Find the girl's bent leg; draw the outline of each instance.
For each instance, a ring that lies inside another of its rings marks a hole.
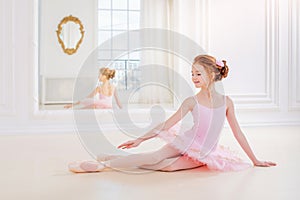
[[[164,160],[165,159],[175,157],[180,155],[180,152],[172,147],[168,145],[165,145],[165,146],[158,150],[154,152],[137,154],[134,154],[118,158],[103,162],[103,163],[106,167],[115,168],[126,168],[139,167],[145,165],[151,165],[156,164]]]
[[[183,170],[196,168],[206,165],[203,163],[197,162],[187,158],[184,156],[178,156],[180,157],[166,159],[163,161],[157,164],[153,165],[144,165],[139,168],[146,169],[163,171],[169,171],[167,172],[174,171]]]
[[[88,105],[81,108],[82,109],[95,109],[97,107],[94,105]]]

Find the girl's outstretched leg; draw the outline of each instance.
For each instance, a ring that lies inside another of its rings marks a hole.
[[[168,145],[165,145],[165,146],[158,150],[154,152],[137,154],[134,154],[122,157],[117,158],[103,162],[103,163],[106,167],[113,168],[128,168],[139,167],[145,165],[151,165],[156,164],[168,158],[170,158],[175,157],[180,155],[180,152],[172,147]]]
[[[153,165],[158,163],[166,159],[174,157],[177,157],[181,155],[179,151],[168,145],[166,145],[157,151],[148,153],[134,154],[126,156],[116,157],[111,160],[103,161],[105,162],[90,161],[74,162],[69,164],[69,170],[76,173],[85,172],[99,172],[105,169],[106,168],[129,168],[138,167],[146,165]]]
[[[96,109],[96,106],[92,104],[90,105],[88,105],[81,108],[82,109]]]

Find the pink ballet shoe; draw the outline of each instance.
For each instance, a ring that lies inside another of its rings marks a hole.
[[[97,172],[101,172],[105,167],[98,162],[96,161],[77,161],[70,163],[68,166],[69,171],[76,173],[88,173]]]

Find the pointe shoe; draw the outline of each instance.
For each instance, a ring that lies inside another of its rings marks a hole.
[[[76,173],[88,173],[97,172],[101,172],[105,167],[96,161],[77,161],[70,163],[68,166],[69,171]]]

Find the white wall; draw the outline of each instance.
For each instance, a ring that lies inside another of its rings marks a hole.
[[[228,0],[224,1],[218,0],[191,0],[189,4],[180,0],[174,0],[177,5],[175,26],[175,30],[191,38],[198,43],[210,54],[219,59],[226,59],[230,69],[228,77],[223,82],[226,93],[233,98],[236,105],[237,113],[240,122],[244,125],[267,124],[298,124],[300,120],[299,111],[299,95],[300,97],[299,79],[300,75],[298,69],[300,64],[299,60],[300,56],[299,47],[299,9],[300,4],[298,0],[256,0],[250,1]]]
[[[230,0],[226,1],[216,0],[199,0],[193,11],[205,10],[201,15],[207,16],[202,20],[203,34],[190,36],[204,45],[208,52],[218,57],[227,59],[230,66],[230,73],[228,79],[224,81],[227,94],[231,95],[236,103],[236,107],[238,118],[242,125],[265,125],[300,124],[300,117],[299,62],[300,54],[299,50],[300,4],[298,0],[262,0],[246,1]],[[57,132],[73,130],[73,116],[71,111],[44,111],[38,109],[38,64],[37,59],[38,55],[37,30],[37,14],[36,0],[0,0],[0,27],[6,27],[1,29],[0,38],[0,133],[5,134],[15,133],[34,132],[42,133],[47,132]],[[178,25],[178,30],[188,33],[193,29]],[[192,14],[192,10],[183,10],[180,15]],[[59,21],[64,15],[59,15],[55,21]],[[182,4],[184,0],[177,0]],[[71,14],[66,11],[65,15]]]
[[[40,20],[40,75],[48,77],[76,77],[81,65],[94,48],[97,47],[97,39],[96,41],[97,33],[97,1],[95,0],[84,1],[80,0],[44,0],[40,2],[40,12],[39,16]],[[83,41],[76,53],[71,55],[64,53],[58,41],[56,33],[57,27],[61,20],[70,15],[79,18],[83,25],[85,30]]]
[[[81,67],[90,54],[97,46],[97,35],[98,31],[97,22],[97,0],[82,1],[82,0],[44,0],[39,2],[39,47],[39,60],[40,88],[41,94],[39,99],[42,103],[61,102],[66,103],[72,99],[72,90],[75,78]],[[58,25],[63,18],[70,15],[76,17],[80,20],[84,28],[84,35],[83,40],[76,53],[69,55],[63,52],[61,45],[59,44],[56,32],[58,28]]]

